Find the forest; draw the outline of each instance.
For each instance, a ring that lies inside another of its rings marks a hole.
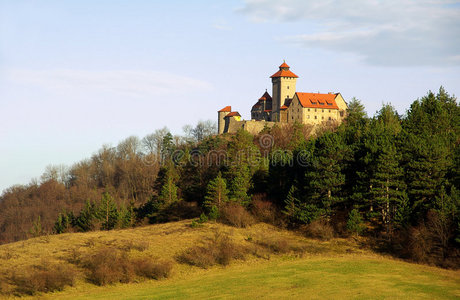
[[[70,166],[48,166],[41,178],[24,185],[16,185],[5,190],[0,197],[0,245],[41,235],[116,229],[192,218],[191,227],[210,221],[217,221],[243,228],[259,220],[325,239],[334,236],[363,238],[370,247],[405,259],[457,269],[460,264],[460,106],[455,97],[450,95],[441,87],[437,93],[430,92],[413,102],[402,116],[389,104],[385,104],[370,118],[358,99],[350,100],[346,121],[339,125],[327,124],[319,128],[298,124],[266,128],[255,137],[242,129],[235,134],[215,135],[215,125],[208,121],[184,128],[185,136],[173,136],[166,127],[142,138],[130,136],[115,147],[105,145],[91,157]]]

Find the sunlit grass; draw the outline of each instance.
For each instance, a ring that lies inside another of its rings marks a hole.
[[[199,244],[204,240],[213,236],[216,231],[227,233],[235,243],[248,246],[253,244],[254,240],[267,237],[287,239],[290,243],[302,246],[305,251],[303,255],[291,253],[276,255],[270,255],[270,259],[250,256],[243,260],[234,261],[227,267],[215,266],[206,270],[182,264],[174,263],[172,278],[157,281],[153,280],[141,280],[136,283],[111,285],[98,287],[86,281],[84,270],[80,270],[75,287],[68,287],[62,292],[41,295],[45,299],[146,299],[159,298],[163,299],[214,298],[238,299],[245,298],[267,298],[271,299],[290,298],[361,298],[365,299],[396,298],[412,299],[417,298],[460,298],[460,272],[407,263],[378,255],[362,248],[354,240],[337,239],[322,241],[307,239],[293,233],[264,224],[258,224],[249,228],[239,229],[218,224],[208,223],[198,228],[190,228],[190,221],[149,226],[132,229],[103,232],[77,233],[37,238],[25,241],[0,246],[0,281],[4,281],[12,271],[35,264],[39,264],[43,259],[62,264],[69,264],[75,252],[87,253],[106,245],[114,247],[128,249],[131,257],[151,257],[169,261],[174,261],[178,254],[190,247]]]

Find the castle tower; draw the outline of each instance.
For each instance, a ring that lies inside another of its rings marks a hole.
[[[270,77],[272,80],[272,88],[272,121],[280,121],[280,108],[284,103],[286,98],[292,99],[296,91],[296,81],[298,76],[289,70],[290,68],[284,61],[283,64],[279,66],[279,71],[274,74]]]
[[[227,106],[222,109],[218,111],[218,134],[222,134],[224,132],[225,124],[225,118],[231,111],[231,106]]]

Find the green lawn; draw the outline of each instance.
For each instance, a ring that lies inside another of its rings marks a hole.
[[[104,287],[96,287],[88,285],[68,289],[61,293],[50,294],[45,298],[72,299],[234,299],[307,299],[342,298],[377,299],[460,299],[460,273],[382,258],[361,258],[357,256],[346,256],[344,257],[282,258],[271,261],[238,264],[225,268],[216,268],[192,274],[190,278],[180,278]]]

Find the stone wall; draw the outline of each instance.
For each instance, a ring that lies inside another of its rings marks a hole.
[[[255,135],[261,131],[266,127],[273,127],[275,124],[275,122],[262,121],[250,120],[246,120],[238,121],[232,118],[229,118],[228,124],[226,124],[224,133],[225,132],[232,133],[236,133],[241,127],[250,133]]]

